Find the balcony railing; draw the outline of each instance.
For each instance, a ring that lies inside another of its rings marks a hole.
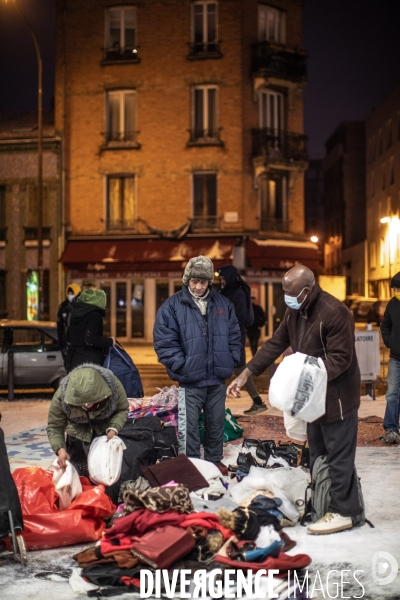
[[[281,131],[274,129],[265,128],[261,129],[252,129],[252,153],[253,157],[266,157],[270,160],[283,161],[307,161],[307,155],[306,146],[307,136],[291,132]]]
[[[123,232],[130,231],[135,231],[137,228],[137,224],[135,220],[130,220],[120,219],[112,220],[108,219],[106,222],[106,228],[107,232],[114,231],[112,232],[125,231]]]
[[[252,74],[259,73],[266,77],[273,77],[291,80],[292,81],[306,81],[307,75],[306,55],[300,51],[293,51],[272,47],[269,42],[261,42],[252,45]]]
[[[288,228],[287,221],[282,219],[278,219],[266,218],[262,216],[260,224],[260,230],[264,232],[280,232],[282,233],[287,232]]]
[[[220,229],[220,222],[222,217],[214,215],[212,216],[196,216],[192,217],[191,229],[193,232],[198,231],[215,231]]]
[[[123,47],[116,46],[109,48],[103,48],[103,59],[102,63],[107,64],[119,62],[125,62],[136,63],[140,62],[137,48],[133,47]]]
[[[187,56],[187,60],[197,60],[215,58],[222,58],[222,54],[220,50],[220,42],[197,42],[189,44],[189,52]]]
[[[221,128],[210,128],[204,129],[194,128],[189,130],[190,138],[187,144],[191,146],[198,145],[223,145],[221,138]]]

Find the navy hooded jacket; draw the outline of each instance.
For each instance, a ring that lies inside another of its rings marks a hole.
[[[153,334],[155,350],[159,360],[166,368],[171,379],[179,382],[182,387],[202,387],[221,384],[232,375],[234,366],[239,365],[241,348],[240,331],[233,304],[211,288],[207,304],[207,314],[203,316],[194,301],[187,286],[183,286],[182,290],[176,293],[165,301],[157,313]]]

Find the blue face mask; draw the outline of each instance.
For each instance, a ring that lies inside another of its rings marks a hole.
[[[289,296],[285,294],[284,297],[285,302],[287,305],[289,307],[296,310],[299,310],[304,302],[305,298],[304,298],[302,302],[300,304],[298,301],[299,296],[302,294],[305,288],[303,288],[297,297]]]

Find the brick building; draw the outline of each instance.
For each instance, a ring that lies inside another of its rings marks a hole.
[[[367,176],[366,180],[367,198],[368,277],[369,285],[369,295],[381,298],[390,298],[390,278],[400,270],[400,230],[399,221],[400,199],[400,83],[371,111],[366,120],[366,137],[367,143],[366,160]]]
[[[268,312],[268,334],[278,325],[284,308],[280,280],[286,269],[299,262],[318,268],[317,248],[304,235],[304,173],[307,163],[303,125],[303,89],[306,79],[306,58],[301,46],[301,17],[303,0],[275,0],[271,4],[254,0],[139,0],[135,1],[59,0],[57,14],[56,104],[56,130],[62,137],[66,246],[62,258],[67,281],[95,281],[109,296],[106,330],[122,339],[151,339],[155,312],[162,302],[181,285],[181,273],[189,257],[202,253],[210,257],[218,267],[233,261],[252,285],[256,296]]]
[[[347,294],[353,294],[366,295],[366,216],[365,193],[365,122],[342,122],[326,142],[326,156],[323,162],[325,231],[324,256],[325,274],[330,275],[345,275],[347,283]]]
[[[37,186],[38,166],[37,143],[37,115],[2,113],[0,117],[0,318],[19,319],[35,318],[37,297],[36,288],[38,280],[37,264]],[[54,131],[53,114],[43,114],[43,281],[44,319],[55,319],[59,298],[59,280],[63,280],[62,273],[58,260],[62,246],[60,235],[61,231],[60,155],[61,147],[60,139],[56,137]]]

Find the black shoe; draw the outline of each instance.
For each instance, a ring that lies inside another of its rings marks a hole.
[[[265,403],[259,404],[257,404],[253,402],[252,406],[248,409],[243,411],[244,414],[248,414],[262,412],[268,410],[268,408]]]

